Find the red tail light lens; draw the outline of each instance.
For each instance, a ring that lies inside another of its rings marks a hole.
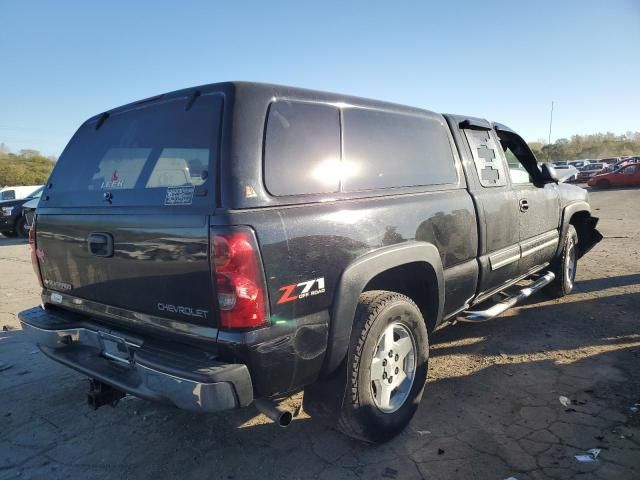
[[[30,250],[32,266],[41,287],[43,287],[43,284],[40,271],[37,255],[37,250],[35,240],[36,235],[35,224],[35,217],[31,227],[29,230],[28,239]]]
[[[235,227],[227,229],[223,232],[214,232],[212,240],[212,260],[216,284],[220,314],[220,327],[229,329],[242,328],[254,328],[267,324],[266,288],[257,243],[252,231],[248,228]]]

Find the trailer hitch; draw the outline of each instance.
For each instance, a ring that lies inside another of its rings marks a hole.
[[[89,379],[90,387],[87,399],[89,405],[95,410],[104,405],[110,405],[111,407],[115,407],[121,399],[125,397],[126,393],[112,387],[95,379]]]

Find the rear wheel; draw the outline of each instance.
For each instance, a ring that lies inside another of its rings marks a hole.
[[[577,250],[578,238],[577,233],[573,225],[569,225],[565,238],[563,249],[559,258],[555,260],[552,266],[552,271],[555,275],[554,281],[549,285],[548,290],[553,296],[560,297],[567,295],[573,290],[577,267]]]
[[[349,379],[346,395],[339,417],[339,428],[347,435],[371,442],[386,441],[402,431],[412,418],[420,402],[426,381],[428,366],[428,337],[425,323],[420,311],[413,301],[402,294],[386,291],[370,291],[361,295],[356,314],[347,364]]]
[[[18,234],[14,231],[6,231],[2,234],[6,237],[11,238],[15,238],[17,235]]]

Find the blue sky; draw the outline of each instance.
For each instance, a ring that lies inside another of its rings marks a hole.
[[[30,147],[57,156],[80,123],[96,113],[133,100],[184,87],[226,80],[251,80],[287,84],[387,100],[437,111],[478,115],[510,125],[530,141],[547,137],[550,101],[556,101],[552,140],[578,133],[640,131],[640,0],[495,1],[417,2],[278,1],[234,2],[198,1],[37,1],[1,0],[0,5],[0,140],[14,150]]]

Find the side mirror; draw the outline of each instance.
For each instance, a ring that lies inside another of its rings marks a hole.
[[[544,184],[549,183],[559,183],[559,178],[556,169],[552,165],[548,163],[542,163],[540,167],[541,173],[541,177]]]

